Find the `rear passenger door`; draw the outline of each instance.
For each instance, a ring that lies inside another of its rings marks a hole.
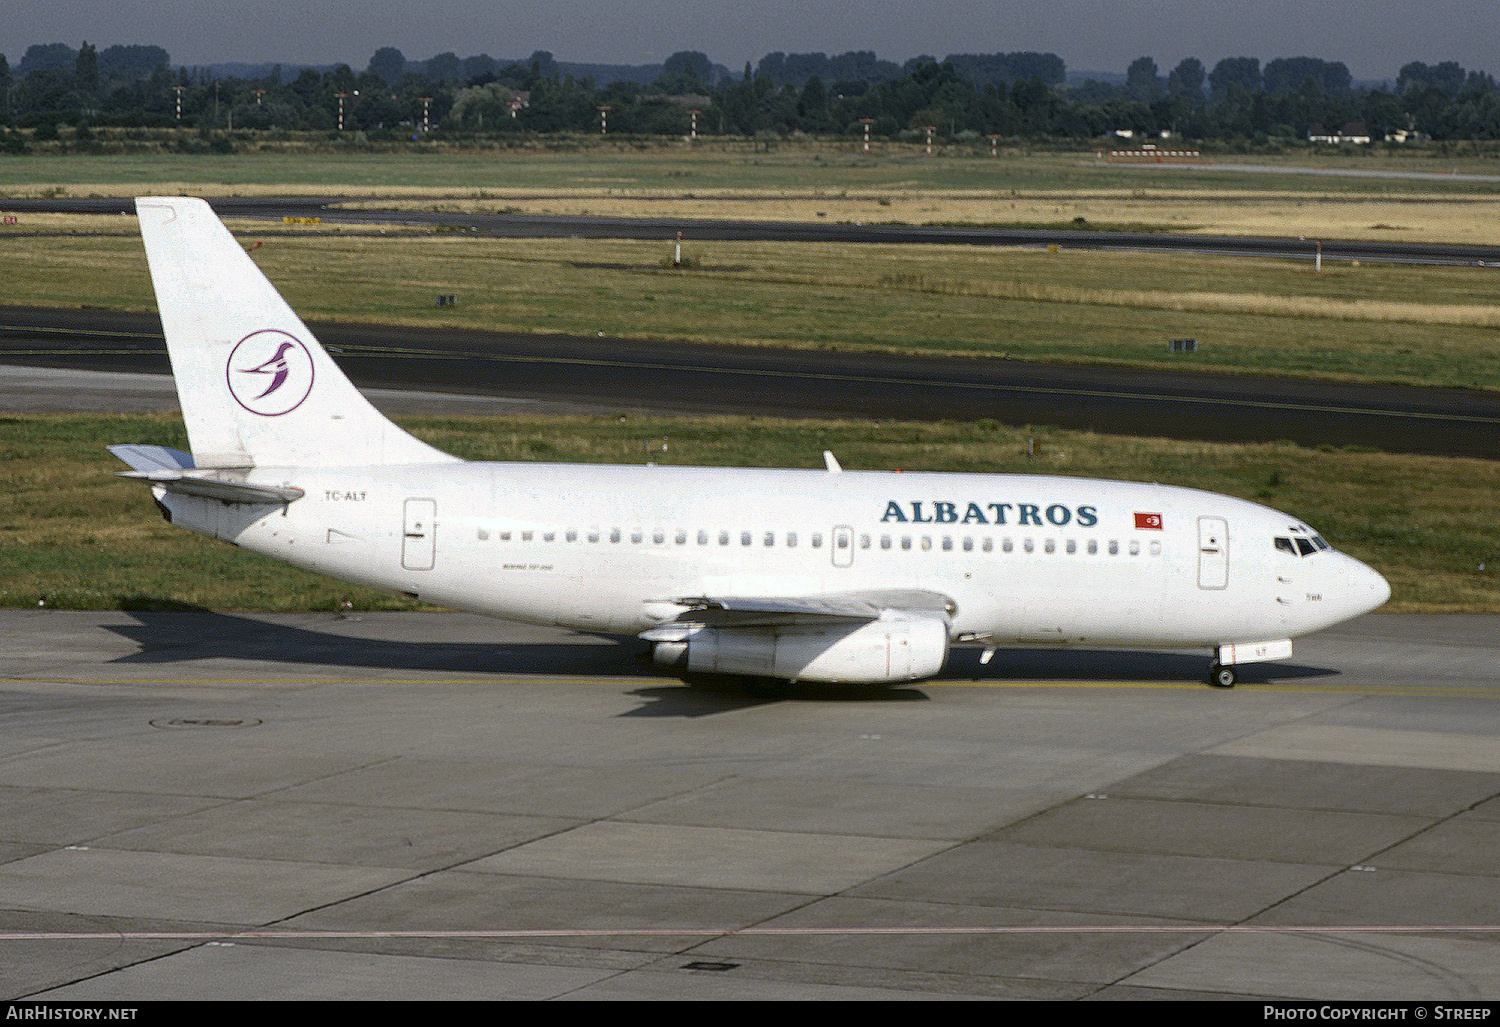
[[[402,549],[402,568],[409,570],[431,570],[435,562],[435,499],[413,498],[405,501]]]

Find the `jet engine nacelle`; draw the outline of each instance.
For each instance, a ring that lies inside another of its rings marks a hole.
[[[658,665],[680,671],[765,676],[804,681],[866,683],[905,681],[933,676],[941,669],[947,657],[949,641],[946,622],[934,617],[897,617],[856,624],[751,626],[726,628],[696,627],[689,629],[682,639],[656,642],[652,658]]]

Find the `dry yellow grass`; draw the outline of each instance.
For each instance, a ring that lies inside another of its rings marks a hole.
[[[1088,254],[1081,267],[1077,256],[1042,255],[1005,249],[959,250],[943,247],[863,247],[868,257],[853,274],[836,247],[748,243],[713,245],[734,271],[703,270],[773,283],[885,290],[997,299],[1192,312],[1302,317],[1356,321],[1500,328],[1500,304],[1414,301],[1229,290],[1100,288],[1037,279],[1097,280],[1101,277],[1153,277],[1152,265],[1162,262],[1144,255]],[[423,266],[494,257],[502,249],[515,260],[578,263],[602,258],[648,266],[658,261],[660,244],[619,241],[514,240],[504,243],[439,236],[408,239],[402,243],[402,270],[421,282]],[[232,229],[245,238],[302,235],[303,259],[289,266],[313,275],[365,278],[383,245],[378,239],[360,238],[333,225],[279,225],[251,219],[230,219]],[[139,237],[134,217],[29,213],[12,234]],[[139,272],[143,263],[134,248],[79,242],[87,248],[90,277]],[[10,251],[10,257],[46,270],[51,280],[79,267],[79,250],[61,245]],[[1271,261],[1238,260],[1240,283],[1253,283]],[[1334,282],[1334,276],[1315,278],[1303,274],[1295,287],[1304,290]],[[423,229],[399,226],[380,230],[383,235],[427,236]],[[435,287],[453,280],[441,271],[429,282]],[[1185,285],[1202,279],[1198,276],[1174,272]],[[1223,268],[1224,261],[1206,260],[1213,268]],[[0,242],[0,258],[8,253]]]
[[[392,196],[379,202],[355,202],[351,206],[582,216],[814,222],[1007,225],[1070,225],[1080,218],[1091,228],[1120,229],[1151,227],[1189,234],[1301,237],[1309,239],[1372,239],[1409,242],[1456,242],[1500,246],[1500,198],[1483,193],[1394,199],[1382,192],[1325,194],[1241,190],[1206,194],[1176,190],[1025,191],[885,189],[721,190],[706,194],[684,189],[486,189],[483,196],[457,194],[425,198]]]
[[[754,344],[857,347],[866,349],[1180,365],[1492,388],[1500,382],[1500,307],[1491,268],[1331,264],[1319,275],[1307,264],[1282,260],[1103,251],[753,242],[694,244],[684,250],[698,265],[686,273],[668,270],[671,240],[497,240],[456,233],[399,232],[231,221],[244,243],[263,242],[254,257],[298,311],[308,318]],[[149,309],[154,303],[133,217],[50,222],[44,235],[0,234],[0,259],[10,303]],[[1200,353],[1187,358],[1165,356],[1162,342],[1177,335],[1200,338]],[[436,310],[432,296],[458,293],[459,307]]]
[[[1244,292],[1167,291],[1085,288],[1043,283],[990,280],[929,278],[921,274],[901,273],[881,277],[881,286],[936,293],[1071,304],[1223,314],[1239,314],[1436,325],[1457,325],[1500,328],[1500,306],[1489,304],[1448,304],[1335,298]]]
[[[1155,188],[1042,190],[1034,189],[932,189],[915,180],[868,188],[828,185],[806,188],[642,188],[623,178],[621,186],[553,186],[540,176],[536,185],[469,188],[405,185],[363,185],[334,188],[326,184],[158,181],[83,183],[63,189],[70,196],[198,195],[203,196],[353,196],[347,206],[557,215],[710,220],[1044,226],[1073,226],[1080,218],[1088,228],[1161,230],[1189,234],[1234,235],[1500,245],[1500,198],[1492,193],[1421,192],[1396,196],[1377,188],[1357,192]],[[44,183],[19,183],[4,190],[13,197],[53,195],[59,187]],[[27,224],[40,224],[47,215],[26,215]]]
[[[332,186],[322,183],[275,182],[253,183],[151,179],[118,181],[83,181],[61,186],[53,182],[20,182],[5,186],[3,196],[19,198],[93,198],[189,195],[207,197],[267,197],[271,196],[316,197],[335,195],[366,197],[389,197],[394,199],[443,195],[443,190],[427,186]],[[0,198],[0,209],[4,208],[4,200]]]

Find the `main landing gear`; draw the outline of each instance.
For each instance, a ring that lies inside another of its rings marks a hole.
[[[1234,665],[1225,665],[1215,661],[1210,665],[1206,680],[1209,685],[1220,688],[1233,688],[1237,681],[1237,673]]]

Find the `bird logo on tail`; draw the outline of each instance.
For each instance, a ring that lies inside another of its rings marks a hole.
[[[265,391],[254,399],[258,400],[262,399],[279,389],[286,381],[290,373],[290,365],[286,357],[287,352],[295,347],[293,342],[283,342],[273,357],[258,366],[239,369],[245,373],[269,374],[274,376]]]
[[[314,374],[311,353],[299,340],[280,330],[261,330],[245,337],[231,351],[226,367],[226,377],[230,393],[244,409],[261,416],[280,416],[297,408],[311,392]]]

